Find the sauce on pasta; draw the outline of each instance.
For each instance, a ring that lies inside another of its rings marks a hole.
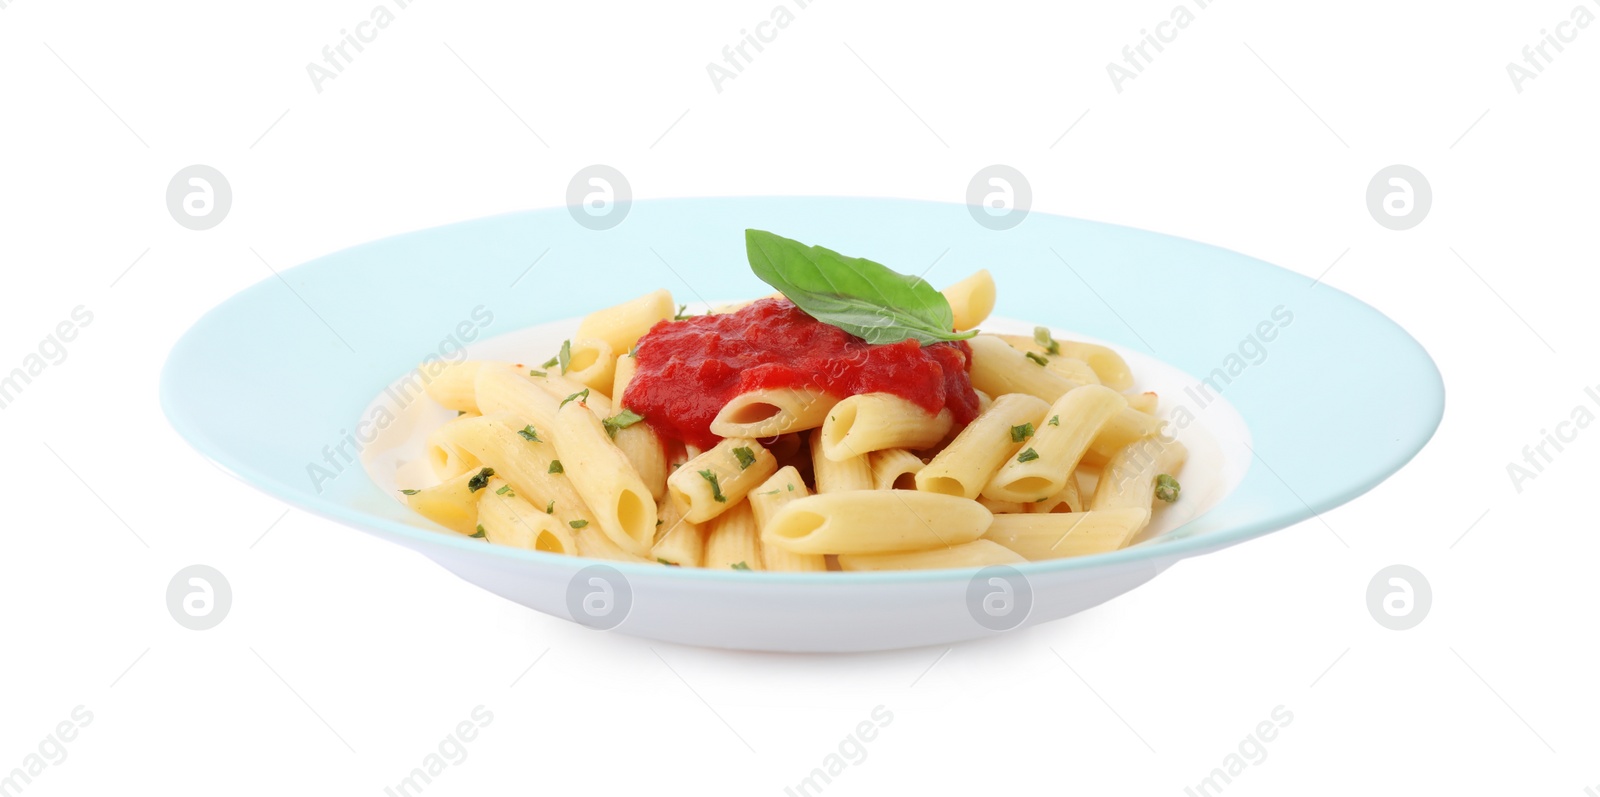
[[[948,407],[958,428],[977,416],[980,404],[969,377],[971,349],[964,341],[923,346],[914,340],[875,346],[835,326],[815,320],[785,298],[762,299],[736,312],[659,322],[638,343],[636,372],[624,395],[622,405],[643,416],[661,437],[710,449],[720,438],[710,432],[711,423],[724,405],[741,394],[762,388],[812,388],[843,398],[858,394],[882,392],[897,395],[934,414]]]

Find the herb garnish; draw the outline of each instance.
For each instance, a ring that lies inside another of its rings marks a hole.
[[[1035,431],[1033,424],[1031,422],[1009,428],[1012,442],[1022,442],[1028,439],[1034,435]]]
[[[627,428],[643,420],[643,416],[637,414],[625,408],[616,414],[603,420],[602,424],[610,437],[614,438],[618,430]]]
[[[1031,462],[1040,458],[1040,455],[1031,447],[1018,454],[1017,461],[1021,463]]]
[[[543,442],[539,437],[534,427],[529,424],[522,429],[517,433],[526,440],[532,442]]]
[[[570,521],[569,526],[574,529],[582,529],[588,526],[589,524],[587,520],[580,519],[578,520]]]
[[[708,468],[707,470],[698,471],[699,475],[710,483],[713,493],[713,498],[718,502],[723,503],[727,503],[727,497],[722,493],[717,474]]]
[[[559,459],[552,461],[546,473],[555,474],[564,474],[564,468]]]
[[[739,463],[741,470],[747,469],[756,462],[756,457],[753,452],[749,447],[739,447],[732,450]]]
[[[558,409],[562,408],[572,401],[577,400],[582,404],[587,400],[590,394],[590,390],[586,388],[578,392],[570,395],[559,404]]]
[[[1175,502],[1178,498],[1182,487],[1170,474],[1160,474],[1157,478],[1155,485],[1155,497],[1160,500],[1169,503]]]
[[[1047,327],[1037,325],[1034,329],[1033,338],[1035,343],[1045,350],[1047,354],[1054,355],[1060,355],[1060,346],[1058,342],[1054,341],[1051,332]]]
[[[487,485],[490,478],[493,477],[495,472],[493,468],[484,467],[479,472],[468,481],[469,492],[474,492],[484,489]]]

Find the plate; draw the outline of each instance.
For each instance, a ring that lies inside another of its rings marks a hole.
[[[247,289],[206,314],[175,345],[161,376],[161,403],[174,428],[201,453],[253,486],[297,507],[416,550],[465,579],[514,602],[598,629],[694,645],[776,651],[863,651],[943,644],[1013,631],[1085,610],[1147,582],[1174,563],[1269,533],[1351,500],[1402,467],[1429,440],[1443,413],[1443,381],[1423,347],[1383,314],[1336,289],[1244,255],[1156,233],[1032,212],[1020,225],[1000,232],[978,224],[966,205],[882,199],[812,197],[677,199],[633,202],[620,226],[595,231],[561,208],[494,217],[388,238],[311,261]],[[1158,390],[1165,414],[1193,454],[1183,474],[1184,493],[1133,546],[1112,553],[1002,568],[874,573],[746,573],[613,563],[500,547],[441,530],[394,499],[396,469],[420,450],[420,435],[449,414],[404,389],[404,376],[424,360],[490,357],[524,362],[547,354],[584,314],[662,286],[696,307],[771,291],[748,271],[742,233],[749,226],[876,260],[942,285],[987,267],[999,283],[998,318],[985,328],[1020,332],[1045,323],[1063,338],[1100,341],[1123,352],[1142,388]]]

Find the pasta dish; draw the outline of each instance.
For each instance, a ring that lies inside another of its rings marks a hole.
[[[434,363],[422,370],[430,399],[458,414],[427,436],[428,480],[400,490],[411,509],[454,532],[506,546],[607,560],[741,571],[856,571],[979,567],[1102,553],[1128,546],[1164,506],[1179,500],[1186,450],[1162,426],[1155,392],[1137,392],[1125,359],[1106,346],[1060,339],[1043,325],[1030,336],[986,334],[980,328],[995,306],[997,286],[987,270],[940,290],[882,265],[757,230],[747,230],[746,245],[752,271],[777,291],[766,297],[691,314],[662,289],[589,314],[557,351],[531,352],[529,361]]]

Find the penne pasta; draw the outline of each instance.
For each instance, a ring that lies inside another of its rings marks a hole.
[[[988,318],[996,303],[997,292],[993,278],[987,270],[980,270],[941,291],[951,306],[955,331],[963,331],[975,328]]]
[[[519,494],[537,506],[549,507],[558,519],[576,529],[591,523],[595,518],[558,463],[557,450],[547,437],[534,442],[520,433],[521,427],[510,414],[498,413],[493,415],[455,421],[440,428],[445,437],[440,443],[461,452],[475,463],[473,467],[490,467],[495,475],[510,483]]]
[[[604,560],[637,563],[657,563],[652,559],[626,551],[616,544],[612,539],[596,526],[593,525],[574,531],[574,539],[580,556]]]
[[[558,410],[554,435],[555,448],[562,461],[564,470],[604,533],[625,551],[641,555],[648,552],[655,538],[657,514],[655,500],[624,454],[612,443],[598,418],[580,402],[572,402]]]
[[[911,551],[958,545],[979,538],[994,516],[975,501],[925,492],[865,490],[809,496],[786,503],[773,517],[763,535],[772,543],[797,553],[826,554],[860,554]]]
[[[1030,511],[1031,504],[1013,501],[996,500],[980,496],[976,501],[993,514],[1018,514]]]
[[[1121,549],[1148,524],[1151,514],[1149,508],[1125,508],[1054,514],[1033,514],[998,516],[982,537],[1014,551],[1029,560],[1036,561],[1108,552]]]
[[[1018,565],[1027,561],[1024,557],[990,540],[980,539],[951,547],[924,551],[866,555],[841,555],[837,558],[842,570],[849,571],[871,571],[927,569],[972,568],[999,565]]]
[[[568,369],[565,377],[595,392],[611,397],[614,384],[615,369],[618,353],[605,340],[594,338],[578,338],[571,341]]]
[[[1161,475],[1176,475],[1182,468],[1187,458],[1187,449],[1181,442],[1152,436],[1127,446],[1110,459],[1104,467],[1089,506],[1092,511],[1131,508],[1150,508],[1154,499],[1156,479]]]
[[[620,417],[626,408],[622,395],[636,368],[636,360],[625,355],[617,359],[614,383],[616,400],[614,404],[619,410],[618,415],[603,421],[609,431],[613,431],[613,442],[622,452],[646,486],[655,501],[659,501],[667,495],[666,485],[668,470],[666,446],[648,423],[635,421],[626,426],[619,426]]]
[[[746,494],[776,471],[776,461],[770,452],[753,439],[729,438],[692,459],[667,479],[668,495],[684,507],[684,516],[692,523],[705,523],[730,510],[742,501]]]
[[[658,563],[689,567],[698,567],[702,565],[704,550],[704,530],[698,525],[687,521],[683,516],[683,510],[675,501],[668,499],[658,503],[658,532],[650,554]]]
[[[821,390],[805,388],[765,388],[744,393],[735,397],[722,407],[710,426],[711,432],[721,437],[742,437],[764,439],[783,434],[813,429],[822,425],[839,399]]]
[[[514,488],[502,479],[494,478],[489,480],[487,487],[479,492],[477,527],[491,543],[566,555],[577,555],[577,547],[570,528],[545,511],[536,508],[524,498],[516,494]]]
[[[1157,393],[1148,391],[1143,393],[1130,392],[1125,394],[1129,403],[1130,408],[1142,413],[1153,415],[1157,412],[1159,403]]]
[[[764,570],[764,565],[761,559],[760,542],[751,505],[746,501],[739,501],[734,507],[720,514],[709,522],[706,537],[704,557],[704,566],[709,569]]]
[[[1022,351],[1017,350],[1000,338],[989,335],[979,335],[967,341],[972,349],[971,380],[975,388],[996,396],[1012,393],[1026,393],[1047,402],[1053,402],[1062,395],[1079,385],[1029,359]]]
[[[508,413],[525,426],[532,426],[534,435],[548,435],[554,426],[559,400],[540,388],[518,371],[495,364],[487,364],[476,372],[475,389],[478,404],[486,414]]]
[[[863,455],[840,461],[832,459],[824,455],[820,441],[820,429],[810,435],[809,445],[813,470],[813,478],[817,493],[822,494],[874,489],[873,473],[867,456]]]
[[[938,443],[950,430],[952,422],[948,409],[933,415],[906,399],[888,393],[871,393],[852,396],[835,405],[822,425],[819,438],[825,456],[836,461],[843,461],[875,451],[893,448],[922,449]]]
[[[1043,501],[1033,503],[1028,505],[1028,511],[1047,514],[1052,513],[1080,512],[1085,510],[1086,506],[1081,497],[1081,488],[1076,470],[1066,478],[1064,488],[1059,492],[1047,498]]]
[[[445,365],[431,380],[426,382],[426,392],[435,401],[446,408],[459,411],[479,412],[476,402],[474,385],[477,371],[483,364],[477,360]]]
[[[1126,407],[1126,401],[1120,393],[1100,385],[1085,385],[1065,394],[1052,405],[1046,414],[1057,421],[1037,427],[1034,435],[1017,455],[1009,458],[982,491],[983,496],[990,499],[1028,503],[1045,499],[1065,489],[1065,484],[1103,425],[1115,414]]]
[[[873,472],[874,488],[880,490],[900,489],[905,490],[917,490],[916,476],[925,466],[924,462],[914,454],[903,449],[887,449],[869,454],[869,463]]]
[[[469,483],[479,471],[473,470],[448,479],[435,486],[419,490],[406,496],[406,502],[412,510],[437,523],[461,534],[472,535],[478,522],[477,497],[469,487]]]
[[[658,322],[671,319],[674,314],[673,298],[668,290],[660,289],[626,302],[591,313],[580,322],[576,337],[583,339],[598,339],[606,342],[615,354],[624,354],[630,351],[640,338]]]
[[[753,511],[758,531],[764,538],[773,516],[787,503],[810,494],[796,468],[789,466],[780,469],[748,495],[747,499]],[[797,553],[763,540],[761,551],[764,569],[774,571],[804,571],[819,572],[828,570],[825,555]]]
[[[1024,441],[1016,438],[1011,430],[1031,424],[1035,429],[1044,422],[1049,406],[1046,402],[1029,394],[1013,393],[999,396],[991,407],[976,418],[942,451],[917,473],[916,482],[919,490],[975,499],[1001,466],[1021,449]]]
[[[574,402],[582,401],[594,415],[600,418],[610,417],[614,412],[610,398],[601,393],[589,389],[586,385],[562,375],[553,369],[548,371],[542,376],[529,376],[530,381],[556,399],[558,404],[570,400]]]
[[[462,415],[431,431],[426,441],[426,456],[433,474],[443,482],[479,468],[481,463],[477,456],[457,445],[453,442],[464,428],[468,428],[479,416]]]

